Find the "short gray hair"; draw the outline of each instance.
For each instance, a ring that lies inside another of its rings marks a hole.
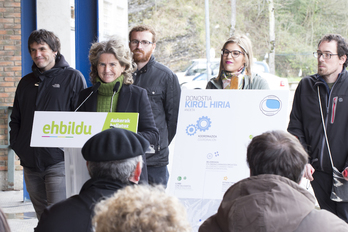
[[[142,156],[136,156],[138,157],[128,158],[130,159],[112,161],[100,162],[94,162],[88,161],[88,163],[87,167],[91,178],[99,178],[113,180],[118,180],[122,182],[123,183],[128,183],[129,179],[133,174],[136,168],[138,163],[141,162],[142,164]]]

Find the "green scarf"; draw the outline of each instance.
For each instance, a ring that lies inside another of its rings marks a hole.
[[[113,98],[112,108],[112,112],[116,112],[117,105],[119,93],[123,83],[124,77],[122,74],[120,77],[119,77],[115,80],[113,82],[107,83],[102,82],[100,78],[98,76],[96,80],[96,81],[101,83],[101,84],[98,90],[97,108],[97,112],[110,112],[111,101],[112,97],[113,96]],[[114,96],[113,95],[113,89],[115,85],[118,81],[120,84],[120,86],[118,91]]]

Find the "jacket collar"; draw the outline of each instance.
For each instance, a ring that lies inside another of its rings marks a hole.
[[[138,74],[142,74],[147,72],[148,68],[148,66],[151,66],[155,61],[155,59],[153,55],[151,55],[150,59],[146,65],[144,67],[137,71]]]
[[[133,184],[130,182],[126,184],[127,183],[123,183],[117,180],[112,180],[96,178],[91,178],[83,185],[80,191],[80,194],[88,189],[93,188],[108,190],[115,190],[115,191],[128,185],[129,185]]]
[[[67,61],[65,59],[63,55],[59,55],[61,56],[57,56],[54,67],[53,67],[49,70],[42,72],[39,69],[33,61],[32,69],[33,73],[38,77],[42,80],[41,81],[43,80],[44,76],[49,77],[53,76],[57,73],[56,72],[63,68],[65,68],[69,67],[69,65]]]
[[[312,76],[315,81],[314,87],[315,86],[320,85],[324,85],[326,89],[328,94],[329,94],[331,90],[330,89],[328,85],[324,79],[323,78],[323,77],[318,74],[315,74]],[[343,77],[341,76],[347,76],[347,71],[344,67],[342,71],[342,72],[338,74],[337,80],[336,80],[334,85],[337,85],[335,84],[341,82]]]

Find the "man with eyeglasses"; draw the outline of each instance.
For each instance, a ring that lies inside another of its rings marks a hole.
[[[338,202],[330,199],[332,184],[332,168],[324,131],[323,124],[324,123],[334,166],[342,173],[348,169],[348,144],[347,140],[348,136],[348,73],[346,69],[348,62],[347,58],[348,52],[348,45],[345,39],[341,35],[333,34],[329,34],[322,37],[318,44],[318,50],[313,54],[317,58],[318,66],[318,73],[304,78],[300,82],[296,90],[293,103],[288,130],[291,134],[295,135],[300,141],[309,155],[309,162],[306,166],[304,177],[310,180],[316,197],[321,208],[331,212],[348,222],[348,202]],[[320,104],[320,100],[322,108],[324,122],[322,122]]]
[[[156,34],[153,28],[147,25],[140,25],[132,28],[129,34],[129,45],[130,49],[133,53],[133,59],[137,65],[137,69],[133,74],[134,84],[146,89],[149,97],[156,125],[160,133],[159,140],[159,147],[154,147],[154,151],[146,154],[148,174],[148,180],[150,184],[161,184],[166,187],[168,181],[169,175],[167,167],[168,163],[169,150],[168,147],[175,135],[177,123],[180,95],[181,91],[177,76],[167,67],[157,62],[152,54],[156,47]]]

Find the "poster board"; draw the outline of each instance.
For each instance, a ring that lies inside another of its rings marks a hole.
[[[240,180],[249,176],[249,170],[246,160],[246,148],[253,137],[269,130],[286,130],[288,119],[288,104],[289,90],[183,90],[181,96],[176,137],[171,174],[168,188],[168,192],[178,197],[187,209],[189,220],[195,232],[203,221],[215,213],[226,190],[232,185]]]
[[[125,129],[132,131],[136,133],[138,126],[138,119],[139,115],[138,113],[92,112],[73,112],[51,111],[35,111],[34,116],[32,133],[30,146],[35,147],[48,147],[81,148],[88,139],[94,135],[102,131],[113,127]]]
[[[125,113],[113,112],[109,113],[105,112],[77,112],[35,111],[32,131],[31,146],[36,147],[61,147],[64,151],[65,168],[66,190],[66,198],[79,193],[81,188],[86,181],[90,178],[85,161],[81,153],[81,149],[87,140],[94,135],[102,131],[113,127],[125,129],[132,131],[136,133],[138,126],[138,121],[139,113]]]

